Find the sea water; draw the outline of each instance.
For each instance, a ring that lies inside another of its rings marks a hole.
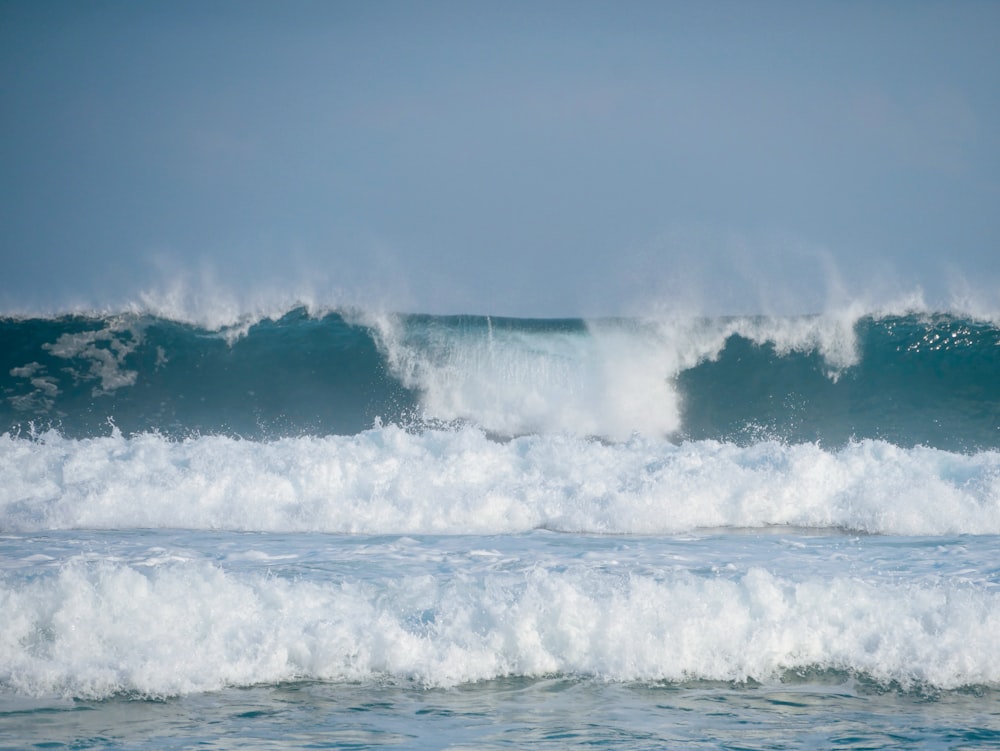
[[[931,311],[786,318],[547,320],[414,316],[297,309],[220,326],[146,313],[0,318],[0,748],[490,748],[571,746],[749,748],[1000,747],[1000,332],[993,320]]]

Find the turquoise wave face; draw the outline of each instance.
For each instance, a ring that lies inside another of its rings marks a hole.
[[[685,320],[680,322],[493,319],[479,316],[313,316],[297,309],[277,320],[263,320],[240,331],[216,331],[144,315],[0,320],[0,431],[24,434],[53,428],[69,438],[108,434],[110,421],[124,433],[157,432],[169,437],[216,433],[260,440],[292,435],[352,435],[381,422],[408,425],[471,424],[498,438],[529,434],[565,434],[623,440],[636,433],[680,440],[714,439],[746,444],[765,439],[838,445],[869,438],[962,451],[1000,448],[1000,331],[995,324],[948,316],[899,316],[840,321],[822,318]]]
[[[368,329],[347,323],[339,314],[312,319],[302,311],[295,311],[276,321],[265,320],[251,327],[247,334],[230,340],[222,333],[162,319],[128,316],[104,319],[74,317],[46,320],[0,321],[0,357],[2,400],[0,404],[0,430],[36,431],[54,428],[70,438],[107,434],[110,420],[124,433],[159,432],[165,435],[220,434],[259,438],[306,434],[350,434],[370,427],[376,418],[396,420],[413,407],[414,397],[387,374]]]
[[[738,336],[731,337],[717,360],[703,362],[679,375],[679,385],[686,397],[683,418],[685,435],[693,439],[725,437],[743,443],[770,436],[790,442],[821,442],[838,446],[854,439],[876,438],[907,446],[920,444],[951,450],[971,450],[1000,447],[1000,331],[990,324],[940,316],[928,319],[909,316],[879,319],[863,318],[854,325],[858,351],[857,362],[831,375],[817,350],[780,353],[773,341],[760,345]]]

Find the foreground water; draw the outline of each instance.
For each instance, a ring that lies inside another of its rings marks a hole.
[[[686,748],[847,748],[982,748],[1000,745],[1000,713],[995,692],[959,692],[929,697],[878,691],[848,680],[747,688],[708,684],[671,685],[617,684],[552,678],[502,680],[444,690],[303,683],[245,689],[159,701],[110,700],[98,703],[81,700],[43,708],[5,707],[0,715],[1,748],[147,749],[340,748],[470,749],[604,747],[639,749]]]

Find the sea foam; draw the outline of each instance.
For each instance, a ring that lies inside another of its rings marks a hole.
[[[554,324],[542,331],[500,325],[487,317],[465,325],[444,318],[436,322],[391,315],[362,317],[376,333],[376,339],[394,375],[407,387],[419,393],[424,417],[445,421],[467,420],[493,432],[509,436],[538,432],[560,432],[581,436],[595,435],[622,441],[634,433],[656,436],[676,434],[682,427],[681,396],[674,381],[681,372],[719,356],[730,337],[739,336],[759,345],[771,344],[779,355],[795,352],[819,352],[832,379],[859,360],[854,326],[861,312],[853,309],[842,314],[793,318],[719,318],[601,319],[559,328]]]
[[[686,571],[665,572],[658,576],[612,574],[584,564],[536,565],[524,571],[487,573],[479,576],[403,576],[377,581],[332,575],[321,582],[232,573],[202,561],[139,568],[118,562],[76,558],[54,571],[16,582],[0,581],[0,686],[20,694],[102,697],[117,694],[164,696],[242,685],[298,680],[414,682],[426,686],[448,686],[506,676],[574,675],[615,681],[780,680],[788,671],[833,670],[866,675],[879,682],[946,688],[1000,683],[1000,657],[995,640],[1000,624],[1000,593],[987,589],[950,584],[870,582],[848,577],[791,579],[755,567],[734,578],[700,577]]]
[[[572,532],[656,534],[710,527],[830,527],[894,535],[1000,534],[1000,452],[965,454],[865,440],[836,449],[768,441],[746,446],[711,441],[671,442],[637,436],[619,444],[551,434],[495,442],[477,428],[410,432],[390,424],[352,436],[306,437],[257,442],[212,435],[175,441],[153,434],[70,440],[52,432],[35,438],[0,436],[0,531],[88,528],[171,528],[358,533],[510,533],[542,528]]]

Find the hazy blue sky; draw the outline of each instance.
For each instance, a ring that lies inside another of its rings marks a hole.
[[[0,2],[0,301],[4,307],[118,302],[181,277],[243,291],[309,287],[407,310],[539,315],[606,314],[669,303],[676,296],[713,313],[775,308],[823,309],[831,295],[891,295],[920,284],[933,299],[964,283],[988,296],[1000,291],[1000,7],[999,2],[270,2],[4,2]]]

